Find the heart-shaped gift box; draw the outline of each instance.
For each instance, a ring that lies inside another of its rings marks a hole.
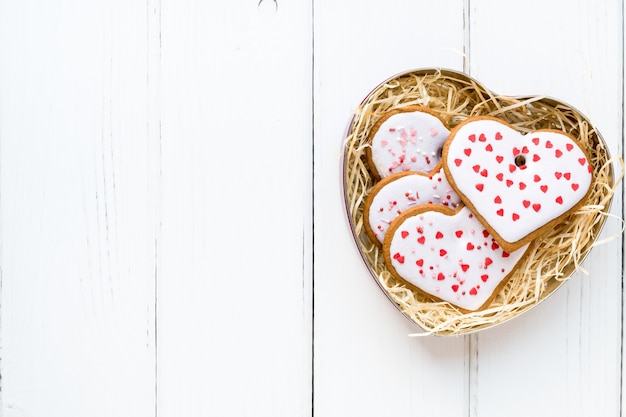
[[[516,317],[544,300],[566,282],[588,254],[600,233],[607,218],[616,185],[612,160],[605,142],[587,118],[571,106],[554,99],[540,96],[510,97],[496,95],[466,74],[452,70],[429,68],[401,73],[381,83],[362,101],[349,125],[343,149],[343,190],[349,224],[357,247],[367,267],[384,293],[404,315],[416,324],[427,334],[443,335],[464,334],[491,327]],[[594,173],[591,187],[582,204],[547,231],[530,243],[527,256],[520,263],[486,308],[476,311],[465,311],[420,291],[394,276],[386,264],[380,244],[374,243],[364,228],[364,206],[369,193],[379,180],[367,162],[372,128],[390,112],[409,106],[421,106],[433,112],[452,129],[469,118],[480,116],[493,117],[511,125],[522,134],[544,129],[557,130],[571,136],[588,155]]]

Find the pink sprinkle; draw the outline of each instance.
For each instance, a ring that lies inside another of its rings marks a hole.
[[[382,147],[386,147],[388,145],[388,141],[386,140],[381,140],[381,145]]]
[[[430,130],[431,137],[433,137],[437,135],[438,133],[438,131],[436,129],[432,128]]]

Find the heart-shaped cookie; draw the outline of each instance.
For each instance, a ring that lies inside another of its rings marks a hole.
[[[441,206],[425,205],[407,211],[394,222],[386,234],[383,247],[385,261],[392,274],[430,295],[469,311],[479,310],[485,307],[501,287],[524,255],[528,245],[509,253],[500,246],[485,227],[476,218],[466,206],[455,211]]]
[[[424,107],[411,105],[391,111],[386,114],[373,127],[370,133],[370,142],[371,146],[367,148],[368,164],[373,175],[379,178],[383,178],[397,172],[416,171],[430,173],[440,161],[443,144],[448,136],[449,130],[436,113]]]
[[[586,152],[567,134],[554,130],[540,130],[522,135],[510,125],[492,117],[468,118],[453,130],[443,152],[444,168],[448,179],[465,204],[469,206],[481,221],[507,250],[514,250],[540,235],[581,203],[589,191],[592,180],[593,170]]]
[[[371,240],[382,244],[386,232],[393,220],[404,211],[422,204],[438,204],[456,209],[461,200],[446,179],[440,163],[435,169],[433,175],[419,172],[402,172],[393,174],[383,179],[373,187],[365,203],[364,210],[364,225]]]

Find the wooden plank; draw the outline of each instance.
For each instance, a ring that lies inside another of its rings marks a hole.
[[[314,374],[315,414],[321,416],[464,415],[468,404],[467,386],[469,363],[466,337],[413,339],[406,336],[416,330],[385,297],[365,267],[351,238],[342,200],[340,156],[343,137],[352,113],[360,102],[378,83],[399,72],[422,67],[442,67],[460,70],[463,65],[463,2],[360,2],[349,1],[337,3],[315,2],[314,16],[315,62],[314,112],[315,116],[315,243],[314,248],[315,270],[315,355]],[[438,22],[441,15],[446,15],[445,31]]]
[[[284,416],[311,415],[311,279],[310,275],[311,229],[311,11],[307,3],[258,2],[205,2],[185,1],[161,4],[161,162],[161,221],[158,254],[158,414],[187,416],[226,415]]]
[[[589,275],[578,273],[558,292],[537,308],[511,322],[474,336],[478,365],[470,387],[472,401],[470,416],[500,416],[505,409],[508,416],[547,415],[585,416],[590,415],[617,415],[620,409],[621,320],[622,310],[621,282],[623,249],[619,222],[609,219],[603,238],[613,235],[616,239],[595,249],[583,264]],[[495,1],[471,2],[469,60],[472,75],[479,79],[489,88],[502,94],[514,95],[542,94],[558,98],[586,114],[603,135],[613,155],[622,155],[623,90],[614,86],[623,86],[622,2],[606,0],[592,3],[559,1],[533,1],[511,4]],[[614,197],[612,213],[621,218],[622,211],[622,191]]]
[[[116,1],[103,3],[95,1],[73,2],[60,0],[52,2],[0,2],[0,198],[2,294],[2,414],[6,416],[52,417],[59,416],[153,416],[155,399],[154,350],[155,193],[156,149],[147,129],[146,84],[146,5]]]

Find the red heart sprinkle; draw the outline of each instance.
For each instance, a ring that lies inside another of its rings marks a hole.
[[[461,159],[456,159],[454,160],[456,167],[457,165],[457,167],[461,165],[462,161]]]
[[[463,272],[465,272],[469,269],[469,265],[467,264],[461,264],[461,269],[462,267]]]
[[[463,234],[463,231],[462,230],[458,230],[454,232],[456,233],[454,234],[458,237],[456,238],[460,238]]]
[[[586,158],[579,158],[578,161],[581,165],[582,166],[584,166],[586,162]]]
[[[424,260],[423,259],[419,259],[416,261],[416,265],[422,267],[424,263]]]
[[[535,174],[534,177],[534,182],[537,182],[541,181],[541,177],[540,176]]]
[[[566,143],[566,148],[568,151],[572,151],[574,147],[574,145],[570,143],[568,143],[567,145]]]
[[[502,202],[502,198],[501,200],[500,196],[496,196],[494,199],[494,203],[499,204],[503,203]]]
[[[571,178],[571,173],[567,172],[569,173],[564,173],[563,175],[566,180],[570,180]]]
[[[472,151],[471,148],[467,148],[463,150],[465,151],[464,152],[466,156],[470,156]]]
[[[520,190],[524,190],[526,188],[526,184],[524,182],[520,182],[519,184],[519,188]]]
[[[507,187],[511,187],[512,186],[514,182],[512,180],[508,180],[507,178],[506,183]]]
[[[548,186],[547,185],[544,185],[540,186],[540,188],[542,192],[546,193],[548,189]]]
[[[485,148],[486,151],[491,152],[493,151],[492,145],[490,144],[488,144]]]
[[[483,274],[482,276],[481,274],[481,279],[483,282],[487,282],[488,278],[489,278],[488,274]]]
[[[437,277],[438,280],[440,281],[445,280],[445,276],[444,274],[440,272]]]
[[[488,238],[489,236],[489,232],[487,230],[483,230],[483,232],[482,233],[484,238]]]
[[[443,249],[440,249],[439,254],[441,257],[445,257],[447,255],[447,251]]]
[[[503,250],[502,257],[505,258],[506,258],[510,256],[510,254],[508,252],[504,251]]]
[[[536,203],[532,205],[533,209],[537,212],[541,209],[541,204],[537,203]]]
[[[560,158],[562,155],[563,154],[561,150],[557,149],[555,152],[555,156],[556,158]]]
[[[533,161],[536,162],[540,160],[541,159],[539,155],[535,154],[533,156]]]
[[[457,292],[459,288],[459,285],[455,284],[451,286],[451,289],[455,292]]]
[[[479,165],[475,165],[472,167],[475,172],[478,173],[480,169],[480,166]]]
[[[573,183],[572,182],[571,186],[574,191],[577,191],[579,187],[579,184]]]
[[[466,249],[468,250],[472,250],[476,247],[470,242],[468,242],[466,246]]]
[[[407,231],[402,231],[401,234],[402,238],[406,238],[409,234],[409,232]]]
[[[480,173],[481,176],[486,177],[488,176],[488,171],[485,169],[483,169]]]
[[[493,260],[490,258],[488,257],[486,258],[484,263],[485,267],[487,267],[493,263]]]
[[[561,178],[563,174],[560,172],[555,172],[555,176],[558,180],[559,179]]]
[[[484,184],[478,183],[480,184],[476,184],[476,186],[475,186],[478,191],[482,192],[484,188]]]
[[[548,148],[548,149],[553,147],[553,144],[549,141],[547,141],[546,144],[546,148]]]
[[[503,209],[500,209],[496,211],[497,215],[502,216],[504,215],[504,213]]]
[[[495,240],[492,242],[491,249],[494,251],[498,249],[499,247],[499,246]]]
[[[512,220],[515,221],[519,220],[520,216],[517,213],[513,213],[512,216]]]
[[[406,258],[399,253],[397,253],[393,255],[393,258],[399,262],[401,264],[403,264],[405,259]]]
[[[521,151],[523,153],[529,153],[529,150],[527,146],[524,146]]]
[[[520,150],[516,147],[514,147],[513,150],[513,155],[516,156],[520,154]]]
[[[486,137],[482,132],[479,137],[479,141],[484,142],[486,141]]]
[[[523,200],[523,205],[526,209],[527,208],[530,206],[531,202],[528,200]]]
[[[535,145],[539,145],[540,139],[537,137],[536,137],[532,139],[532,141]]]
[[[471,134],[468,138],[471,142],[475,142],[476,141],[476,137],[475,134]]]
[[[475,287],[474,287],[470,289],[469,294],[474,296],[477,295],[477,291]]]
[[[499,181],[503,181],[503,173],[500,173],[496,175],[496,177]]]
[[[444,236],[439,230],[436,234],[435,238],[438,239],[440,239],[444,237]]]
[[[509,164],[509,170],[511,173],[515,171],[517,167],[515,167],[517,166],[513,164]]]
[[[496,159],[498,163],[501,163],[503,160],[504,159],[503,156],[498,155],[497,157],[496,155]]]
[[[496,141],[497,140],[501,140],[502,138],[502,136],[500,132],[497,132],[495,136]]]
[[[418,243],[423,244],[425,243],[425,238],[424,236],[420,236],[417,240]]]

